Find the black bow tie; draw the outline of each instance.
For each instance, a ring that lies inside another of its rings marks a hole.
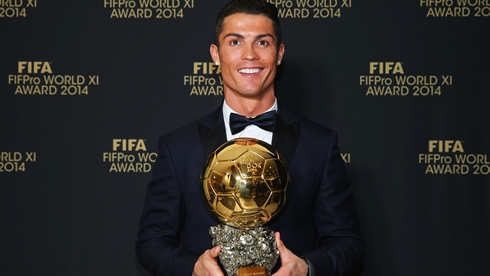
[[[273,132],[276,130],[276,111],[273,110],[262,114],[257,116],[253,118],[248,118],[244,116],[234,113],[230,113],[230,128],[233,135],[240,132],[248,126],[248,125],[253,124],[261,128],[261,129]]]

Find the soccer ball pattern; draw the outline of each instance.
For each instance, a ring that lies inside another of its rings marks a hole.
[[[206,206],[223,223],[229,226],[244,229],[250,229],[264,224],[280,212],[286,203],[289,186],[289,174],[284,162],[277,150],[267,143],[251,138],[239,138],[227,142],[214,151],[208,158],[201,174],[202,195]]]

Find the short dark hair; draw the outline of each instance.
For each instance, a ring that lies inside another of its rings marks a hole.
[[[223,30],[223,23],[225,18],[231,15],[238,13],[242,13],[254,15],[263,15],[271,19],[273,23],[273,28],[275,35],[277,39],[277,48],[281,43],[282,37],[280,23],[278,17],[278,11],[275,5],[269,3],[265,0],[233,0],[226,4],[223,8],[218,15],[216,20],[215,25],[214,41],[215,45],[219,46],[219,36]]]

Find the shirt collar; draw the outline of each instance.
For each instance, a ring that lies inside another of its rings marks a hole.
[[[223,105],[222,111],[223,113],[223,117],[225,122],[225,126],[229,129],[229,121],[230,113],[236,113],[241,115],[243,115],[235,111],[230,107],[227,105],[226,100],[224,100]],[[277,106],[277,98],[275,98],[274,104],[267,110],[263,113],[273,110],[277,112],[278,107]]]
[[[222,109],[223,117],[225,125],[225,129],[227,134],[227,137],[231,137],[231,133],[229,119],[231,113],[235,113],[239,114],[239,113],[235,111],[230,107],[227,105],[226,100],[224,100]],[[277,98],[275,98],[274,104],[267,110],[263,113],[273,110],[277,112],[278,108],[277,102]]]

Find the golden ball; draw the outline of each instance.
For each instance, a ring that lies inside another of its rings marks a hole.
[[[201,192],[205,205],[223,224],[242,229],[248,229],[263,225],[282,210],[287,201],[290,177],[284,161],[276,149],[267,143],[251,138],[239,138],[227,142],[216,149],[208,158],[201,174]]]

